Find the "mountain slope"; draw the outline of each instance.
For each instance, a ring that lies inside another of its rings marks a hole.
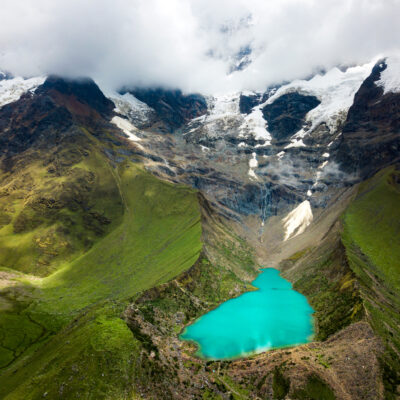
[[[399,116],[400,108],[400,100],[399,89],[396,85],[390,86],[385,90],[383,77],[387,70],[397,77],[400,73],[398,66],[398,58],[390,57],[377,63],[374,67],[371,74],[362,84],[354,99],[354,103],[350,108],[347,119],[343,127],[343,133],[337,151],[336,159],[340,164],[342,169],[349,173],[357,174],[364,178],[369,177],[381,169],[399,160],[400,120]]]
[[[377,63],[368,78],[372,65],[339,70],[254,93],[237,93],[204,97],[171,90],[156,89],[104,94],[91,79],[68,80],[53,76],[37,87],[24,84],[0,111],[0,372],[0,397],[10,399],[68,398],[145,399],[227,398],[366,399],[396,398],[399,378],[398,295],[399,174],[395,146],[399,137],[396,109],[399,95],[391,75],[385,76],[391,59]],[[196,359],[194,346],[177,338],[186,325],[222,302],[252,288],[248,283],[256,276],[258,264],[277,267],[304,294],[315,310],[316,335],[312,343],[288,349],[280,349],[235,361],[209,361]]]
[[[400,323],[398,310],[400,309],[400,263],[399,259],[400,249],[399,235],[400,231],[400,219],[399,206],[400,202],[399,165],[382,170],[370,179],[360,185],[356,199],[347,211],[344,217],[345,228],[343,237],[350,265],[361,285],[365,308],[369,319],[374,329],[384,341],[386,350],[382,357],[383,375],[387,399],[394,399],[398,394],[398,383],[400,379],[400,343],[398,339],[400,332]]]
[[[66,335],[73,344],[67,355],[75,360],[91,345],[98,353],[100,364],[111,361],[105,355],[115,351],[119,343],[134,343],[134,338],[119,316],[125,300],[144,289],[169,280],[194,264],[202,249],[199,205],[195,191],[160,181],[146,172],[137,164],[122,136],[111,137],[108,132],[117,132],[103,117],[110,112],[105,98],[94,99],[92,83],[72,85],[67,81],[50,80],[39,89],[37,97],[29,96],[0,110],[8,115],[1,120],[12,124],[13,138],[7,134],[10,128],[6,124],[2,134],[4,154],[2,167],[2,226],[0,237],[2,261],[1,334],[2,398],[8,393],[13,398],[43,396],[46,384],[36,386],[39,392],[33,391],[27,378],[34,369],[40,375],[39,369],[52,364],[47,380],[54,373],[60,373],[59,348]],[[115,371],[109,370],[110,381],[101,390],[102,396],[116,390]],[[124,368],[128,368],[126,356],[119,351],[115,358],[118,363],[125,361]],[[121,157],[111,160],[108,156],[115,148],[122,151]],[[95,378],[101,369],[92,370],[87,366]],[[92,342],[87,342],[86,335],[93,335]],[[92,392],[94,387],[90,385],[85,390]],[[77,327],[71,321],[80,321]],[[17,393],[10,394],[19,386]]]
[[[67,363],[70,358],[77,362],[89,344],[85,339],[86,335],[93,335],[90,342],[102,358],[110,351],[116,352],[111,346],[118,346],[118,340],[134,343],[133,337],[118,317],[126,300],[142,290],[167,281],[195,263],[201,249],[200,236],[201,232],[197,199],[195,195],[184,188],[174,188],[151,177],[133,165],[128,164],[121,178],[121,186],[128,209],[121,224],[88,252],[73,263],[65,265],[57,272],[39,282],[28,277],[15,277],[15,285],[6,292],[5,299],[10,308],[2,316],[2,338],[12,337],[13,327],[9,323],[10,318],[23,329],[23,321],[28,320],[42,327],[41,335],[29,337],[32,328],[23,333],[26,339],[21,343],[17,338],[12,346],[13,353],[21,353],[27,345],[28,355],[31,351],[26,342],[27,337],[35,344],[35,340],[43,341],[43,335],[56,334],[42,350],[14,364],[3,377],[2,390],[11,390],[14,381],[20,389],[9,398],[25,396],[32,391],[29,381],[20,376],[39,367],[38,373],[46,365],[50,365],[50,373],[40,378],[45,380],[38,390],[48,387],[44,382],[60,372],[57,365]],[[73,345],[67,359],[60,360],[56,350],[64,340],[72,341]],[[26,308],[20,311],[14,297],[16,293],[25,293]],[[109,387],[115,390],[114,371],[109,370]],[[128,356],[120,354],[123,348],[118,350],[115,358],[118,364]],[[90,379],[94,379],[100,371],[97,366]],[[112,342],[107,345],[107,335],[111,335]],[[21,379],[27,383],[24,387],[20,386]],[[32,286],[37,289],[29,296]],[[101,366],[110,359],[99,361]],[[70,324],[75,318],[79,323]],[[11,349],[3,341],[4,348]],[[18,374],[13,374],[17,366]],[[92,391],[93,387],[89,386],[87,390]],[[108,389],[103,388],[105,395]],[[53,353],[52,346],[56,346]]]
[[[144,332],[121,318],[143,291],[163,284],[178,276],[183,286],[189,283],[198,299],[189,297],[189,307],[184,299],[182,312],[187,314],[183,323],[244,290],[245,282],[255,277],[254,262],[249,248],[214,212],[207,201],[191,188],[162,181],[147,172],[140,163],[139,146],[127,140],[125,134],[110,123],[113,114],[108,101],[90,80],[75,82],[52,77],[34,95],[29,93],[2,109],[3,130],[0,135],[4,151],[2,161],[2,228],[0,232],[2,252],[0,311],[0,397],[9,399],[28,398],[74,398],[78,392],[82,397],[109,398],[130,398],[138,396],[150,374],[157,374],[161,366],[152,354],[158,351],[158,344]],[[173,384],[168,372],[160,394],[170,392]],[[173,364],[165,363],[163,368],[171,371]]]

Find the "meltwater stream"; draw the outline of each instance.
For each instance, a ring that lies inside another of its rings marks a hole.
[[[312,338],[313,330],[312,309],[303,295],[293,290],[291,283],[281,277],[278,270],[271,268],[266,268],[251,284],[260,290],[245,293],[238,297],[228,301],[201,317],[185,329],[180,338],[184,340],[194,341],[198,346],[197,355],[203,358],[212,359],[231,359],[265,351],[272,348],[284,347],[306,343]]]

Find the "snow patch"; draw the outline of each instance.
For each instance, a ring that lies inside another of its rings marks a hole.
[[[284,218],[282,220],[285,230],[285,236],[284,241],[296,236],[304,232],[307,227],[309,226],[313,219],[313,215],[310,203],[307,199],[292,211]]]
[[[111,122],[124,132],[128,137],[131,140],[136,142],[137,141],[141,141],[141,139],[132,132],[138,132],[138,129],[131,124],[128,120],[117,116],[114,116],[111,121]]]
[[[328,161],[324,161],[319,167],[318,165],[318,169],[323,169],[328,163]]]
[[[322,157],[327,158],[331,157],[330,156],[330,154],[328,153],[324,153],[322,156]]]
[[[255,179],[253,180],[258,180],[258,178],[253,169],[249,169],[248,174],[250,177],[251,178]]]
[[[146,122],[150,119],[154,112],[154,110],[146,104],[142,102],[135,97],[131,93],[126,93],[122,95],[117,92],[102,89],[104,95],[110,99],[115,105],[114,111],[130,119],[133,123],[137,122],[142,123]]]
[[[249,161],[249,166],[248,175],[252,178],[256,180],[258,180],[258,178],[254,171],[254,169],[258,167],[257,155],[254,151],[254,153],[252,153],[252,157]]]
[[[249,167],[254,169],[255,168],[259,167],[258,166],[257,156],[256,153],[252,153],[252,159],[249,160]]]
[[[46,77],[35,77],[27,79],[20,77],[16,77],[11,79],[6,79],[0,80],[0,107],[13,102],[19,100],[21,96],[29,91],[33,94],[38,87],[38,86],[42,85],[46,79]]]
[[[228,93],[226,94],[218,94],[206,97],[207,107],[208,111],[207,114],[194,118],[189,122],[188,127],[191,129],[183,134],[185,135],[189,133],[198,133],[213,138],[220,137],[231,133],[234,128],[236,132],[241,122],[242,118],[239,108],[240,93]]]
[[[395,93],[400,92],[400,54],[396,54],[391,56],[386,59],[386,63],[387,67],[381,74],[381,78],[376,84],[384,88],[384,94],[391,92]]]
[[[245,116],[243,124],[240,126],[239,131],[243,134],[247,133],[252,135],[255,140],[264,140],[265,142],[263,146],[271,145],[272,136],[267,130],[267,123],[263,116],[260,106],[255,106],[251,113]]]
[[[302,139],[292,139],[291,143],[284,148],[286,149],[298,147],[306,147]]]
[[[306,115],[306,121],[310,123],[310,128],[303,132],[299,131],[295,136],[302,137],[313,130],[322,123],[326,124],[332,134],[335,132],[340,122],[346,118],[348,110],[353,103],[354,96],[365,79],[369,76],[376,61],[375,59],[373,62],[360,66],[349,68],[344,72],[337,68],[334,68],[323,75],[318,74],[310,80],[296,80],[278,89],[275,94],[268,99],[261,107],[272,103],[280,97],[285,94],[296,92],[306,95],[311,95],[317,97],[321,103]]]
[[[239,114],[239,100],[240,96],[239,93],[228,93],[226,94],[222,94],[216,95],[209,101],[210,105],[210,112],[209,117],[216,117],[220,117],[230,115],[235,115]],[[209,120],[209,118],[206,119]]]
[[[267,122],[264,118],[260,106],[255,106],[248,115],[240,113],[240,100],[241,94],[246,93],[249,95],[261,95],[261,92],[239,92],[219,94],[206,97],[208,111],[205,115],[192,119],[183,135],[192,134],[204,136],[211,138],[220,138],[224,136],[229,136],[239,138],[243,140],[238,145],[238,147],[250,147],[245,141],[249,138],[254,138],[258,143],[254,147],[266,147],[271,144],[272,138],[267,129]]]
[[[281,160],[285,154],[285,153],[286,152],[282,151],[278,153],[277,156],[278,159]]]

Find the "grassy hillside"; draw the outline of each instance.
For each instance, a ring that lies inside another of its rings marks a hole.
[[[118,184],[125,207],[125,212],[121,224],[95,245],[85,254],[73,262],[62,266],[57,272],[42,280],[41,289],[46,299],[53,300],[51,307],[56,312],[78,309],[105,298],[119,299],[131,296],[138,292],[167,281],[193,265],[199,255],[201,248],[201,234],[200,213],[195,192],[185,187],[177,187],[161,181],[147,173],[135,164],[127,162],[120,165],[115,173],[115,178]]]
[[[110,122],[113,105],[90,82],[78,85],[53,78],[40,94],[2,109],[5,125],[1,131],[0,186],[0,399],[11,399],[129,399],[142,398],[146,390],[152,399],[152,388],[157,384],[160,398],[177,389],[176,370],[170,347],[163,349],[165,358],[160,362],[162,342],[179,343],[178,335],[184,324],[225,300],[245,291],[246,282],[256,275],[251,249],[224,224],[216,221],[207,201],[192,189],[159,180],[145,170],[136,152]],[[132,322],[140,316],[154,318],[146,330]],[[136,302],[154,291],[159,294],[151,304]],[[191,370],[184,365],[184,374],[191,376]],[[205,391],[199,386],[194,386],[196,394]]]
[[[317,339],[325,340],[341,329],[361,319],[366,319],[380,338],[384,346],[383,350],[377,351],[385,392],[385,399],[396,399],[400,394],[398,390],[400,363],[400,227],[400,171],[395,165],[382,171],[359,185],[354,198],[343,214],[342,220],[332,226],[322,242],[316,246],[308,248],[282,263],[282,268],[287,269],[287,274],[294,282],[294,287],[306,295],[316,312],[315,316],[317,324]]]
[[[42,277],[50,274],[57,270],[62,263],[69,262],[83,254],[96,242],[120,223],[124,210],[115,178],[98,146],[90,140],[90,136],[83,130],[74,139],[74,143],[64,142],[50,150],[29,150],[15,157],[11,166],[0,169],[0,266],[9,268]]]
[[[382,171],[367,181],[360,185],[357,197],[345,214],[346,238],[351,240],[374,265],[376,275],[385,281],[396,290],[400,290],[400,175],[400,171],[392,167]]]
[[[294,282],[294,288],[305,294],[315,310],[316,329],[316,339],[323,341],[322,345],[330,342],[336,333],[344,335],[347,326],[356,327],[359,320],[368,321],[379,341],[374,350],[374,354],[377,364],[374,387],[388,399],[399,399],[400,365],[400,193],[400,171],[398,166],[393,166],[378,173],[355,188],[354,197],[344,212],[342,218],[331,226],[321,242],[307,248],[281,263],[285,275]],[[354,381],[354,386],[367,387],[365,382],[358,382],[358,376]],[[351,337],[348,345],[353,348],[357,346]],[[372,337],[367,333],[365,340]],[[343,347],[342,353],[349,351]]]
[[[400,170],[394,166],[380,172],[372,178],[361,184],[356,198],[344,215],[344,223],[345,227],[343,238],[350,266],[361,284],[361,289],[367,314],[375,330],[383,340],[386,350],[382,358],[382,365],[387,399],[395,398],[399,395],[397,386],[400,379],[398,372],[400,368],[400,242]]]
[[[91,398],[125,398],[134,389],[128,384],[132,376],[132,358],[138,347],[137,341],[120,316],[130,299],[142,291],[169,280],[192,266],[198,258],[202,247],[200,213],[196,192],[188,188],[175,186],[159,180],[148,173],[138,164],[125,157],[113,166],[102,153],[98,145],[88,144],[88,155],[78,156],[56,177],[46,163],[37,159],[26,164],[31,184],[25,182],[27,172],[22,168],[4,172],[1,180],[3,190],[8,190],[6,199],[2,198],[3,213],[8,215],[0,232],[0,253],[3,266],[0,271],[2,289],[0,300],[0,398],[72,398],[74,393],[90,393]],[[62,384],[66,368],[80,377],[74,384]],[[43,207],[32,207],[32,203],[45,203]],[[19,193],[15,182],[22,179]],[[41,253],[38,240],[47,251]],[[41,257],[47,257],[45,262],[40,262]],[[70,159],[64,155],[61,160]]]

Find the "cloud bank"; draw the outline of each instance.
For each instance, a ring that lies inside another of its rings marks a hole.
[[[185,91],[199,91],[205,93],[246,89],[261,89],[278,82],[304,77],[321,68],[328,69],[335,65],[367,62],[378,55],[397,51],[400,46],[400,0],[84,0],[3,0],[0,17],[0,69],[27,76],[55,73],[67,76],[90,76],[111,88],[127,85],[179,87]],[[244,49],[251,50],[251,64],[242,70],[231,73],[233,63],[239,59]]]

